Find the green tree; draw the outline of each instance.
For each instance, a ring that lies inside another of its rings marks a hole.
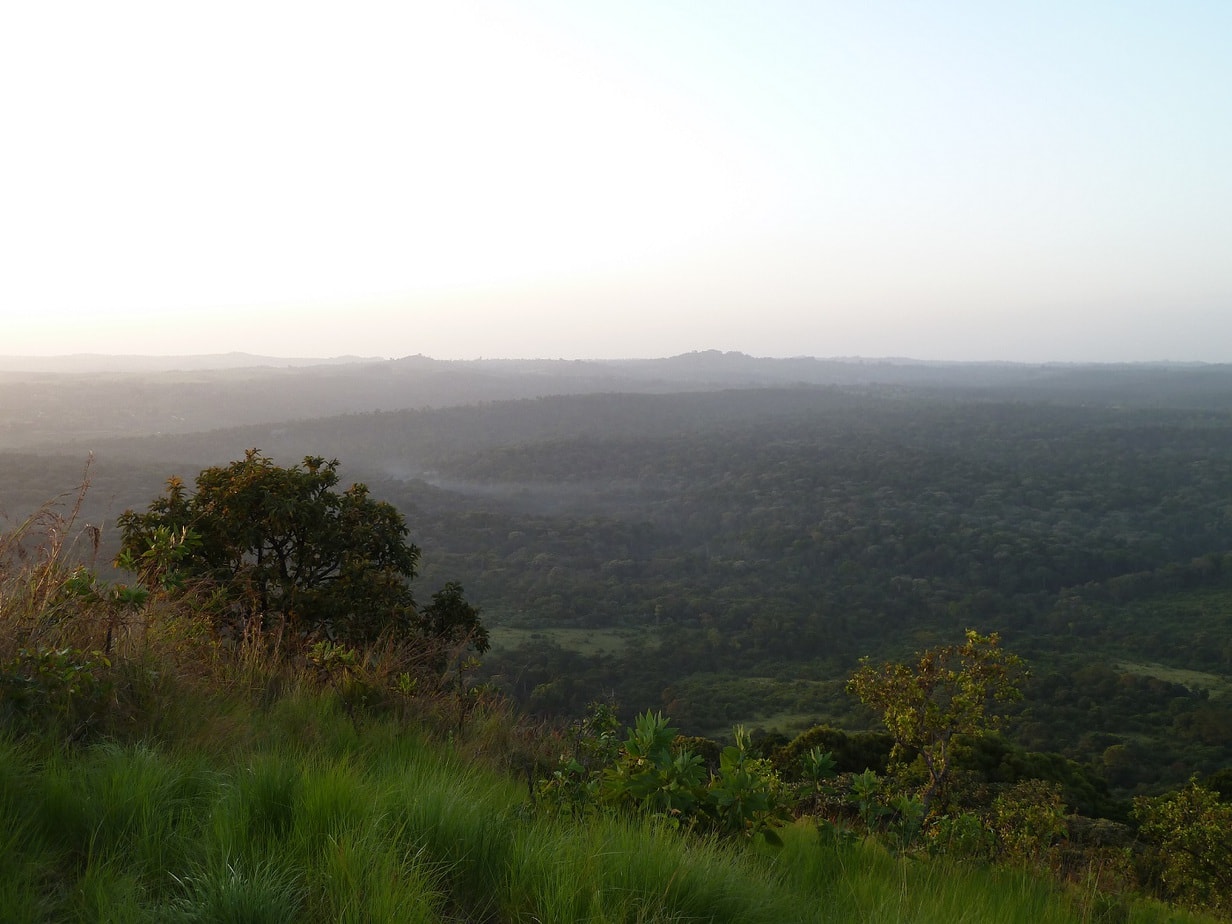
[[[451,583],[421,612],[417,612],[409,584],[416,574],[420,550],[407,540],[408,530],[402,514],[390,504],[372,499],[366,486],[358,483],[337,492],[339,461],[309,456],[299,465],[282,468],[253,448],[239,461],[203,470],[196,478],[196,491],[190,494],[179,477],[168,480],[166,493],[152,502],[146,512],[127,511],[118,519],[123,538],[117,565],[137,572],[145,586],[167,590],[202,581],[219,592],[229,618],[244,622],[256,617],[266,626],[274,623],[302,636],[325,636],[353,643],[369,642],[386,632],[414,632],[458,642],[463,631],[473,633],[482,652],[487,644],[477,611],[463,600],[461,587]]]
[[[1134,806],[1134,816],[1138,820],[1142,837],[1154,846],[1153,857],[1158,877],[1169,897],[1190,904],[1224,912],[1232,910],[1232,814],[1232,805],[1221,803],[1215,792],[1192,781],[1184,789],[1157,797],[1137,797]]]
[[[1018,683],[1024,672],[1022,659],[1001,649],[997,633],[984,636],[969,628],[963,644],[946,646],[921,653],[915,666],[890,662],[876,668],[865,659],[848,684],[848,691],[880,714],[895,743],[891,756],[892,763],[903,764],[910,753],[917,753],[927,777],[919,793],[926,813],[944,795],[951,770],[954,740],[961,735],[977,735],[998,725],[1001,717],[991,710],[995,703],[1020,699]]]
[[[480,621],[480,610],[465,599],[463,586],[456,582],[447,582],[441,590],[433,594],[431,602],[419,610],[415,619],[416,626],[425,636],[439,642],[440,647],[432,659],[432,665],[439,670],[443,669],[447,660],[447,649],[470,645],[482,655],[489,647],[489,634]]]

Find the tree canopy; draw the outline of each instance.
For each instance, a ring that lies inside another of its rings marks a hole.
[[[391,504],[372,499],[366,486],[357,482],[339,493],[338,461],[308,455],[298,466],[280,467],[254,448],[241,459],[224,466],[206,468],[196,477],[196,491],[190,494],[180,478],[168,479],[166,492],[142,512],[126,511],[119,519],[123,542],[116,564],[138,572],[146,585],[182,586],[189,581],[205,581],[224,598],[227,611],[238,619],[259,618],[266,626],[274,619],[293,632],[367,643],[386,632],[418,631],[441,640],[457,643],[469,635],[481,652],[488,646],[476,609],[465,602],[460,585],[449,583],[420,614],[416,609],[409,583],[416,575],[420,552],[409,540],[403,515]]]

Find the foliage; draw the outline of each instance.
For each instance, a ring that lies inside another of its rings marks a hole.
[[[883,818],[890,813],[882,798],[882,780],[873,770],[866,770],[861,773],[852,775],[850,782],[850,797],[866,830],[875,830]]]
[[[1140,825],[1140,835],[1153,846],[1151,857],[1158,878],[1169,897],[1198,906],[1232,913],[1232,816],[1232,805],[1220,802],[1216,793],[1192,781],[1186,788],[1158,797],[1140,797],[1135,800],[1134,814]]]
[[[73,738],[80,738],[107,708],[112,692],[111,661],[100,651],[83,651],[72,648],[51,649],[43,648],[23,649],[17,651],[14,657],[0,664],[0,726],[26,732],[52,725],[60,727]]]
[[[447,582],[441,590],[434,593],[429,604],[419,609],[414,618],[416,626],[425,637],[434,641],[439,647],[432,660],[437,669],[444,669],[447,650],[452,647],[472,647],[481,655],[490,647],[488,631],[480,621],[480,610],[465,599],[462,585],[456,582]]]
[[[361,654],[358,650],[326,640],[322,640],[313,644],[306,653],[307,664],[315,671],[317,682],[323,687],[331,687],[339,694],[341,704],[355,722],[361,709],[373,705],[375,689],[361,674]]]
[[[786,785],[741,728],[708,774],[661,715],[643,714],[622,741],[612,708],[597,708],[576,751],[591,763],[581,781],[592,784],[593,807],[577,819],[513,810],[517,789],[507,780],[483,791],[456,757],[482,724],[449,725],[449,745],[421,747],[429,701],[416,712],[385,720],[362,691],[380,693],[382,648],[321,640],[291,661],[264,660],[243,669],[269,673],[265,683],[238,686],[231,679],[248,654],[244,646],[212,646],[217,686],[191,694],[180,661],[122,663],[120,671],[99,662],[109,681],[156,663],[168,677],[167,702],[183,702],[180,724],[157,726],[153,700],[132,706],[152,713],[132,729],[142,740],[191,742],[192,766],[167,765],[156,747],[115,742],[63,752],[43,769],[12,769],[12,746],[0,736],[0,840],[12,862],[0,865],[0,893],[18,919],[210,919],[230,915],[263,920],[436,920],[448,912],[483,919],[499,916],[564,920],[679,916],[723,920],[809,920],[822,907],[825,919],[953,919],[954,908],[986,908],[993,920],[1047,920],[1038,905],[1028,914],[979,890],[952,897],[947,873],[936,887],[916,882],[922,896],[883,902],[908,872],[897,868],[858,887],[881,852],[855,854],[862,842],[853,838],[800,858],[794,828],[782,825],[790,801],[835,785],[833,757],[815,744],[798,754],[794,787]],[[918,838],[919,804],[866,773],[865,798],[872,829],[900,851]],[[97,655],[79,648],[69,661],[45,658],[48,676],[63,678],[75,696],[92,688],[80,668]],[[55,615],[71,628],[70,606],[98,607],[93,582],[77,574]],[[745,852],[720,861],[718,844],[743,845],[783,841],[782,860]],[[671,848],[665,828],[729,835]],[[794,865],[820,856],[831,865],[808,876]],[[291,689],[334,691],[342,696],[287,698]],[[868,895],[853,895],[837,914],[835,896],[866,887]],[[118,645],[114,657],[124,662],[137,650]],[[608,786],[614,766],[628,788]],[[40,748],[34,727],[26,746]],[[142,612],[157,621],[160,608]]]
[[[1045,781],[1057,785],[1068,811],[1086,816],[1128,821],[1129,803],[1110,797],[1108,783],[1093,769],[1057,754],[1029,751],[1016,745],[1001,734],[985,734],[978,737],[963,737],[956,743],[953,754],[954,772],[961,775],[968,788],[1004,788],[1027,781]]]
[[[610,395],[403,416],[395,433],[386,417],[368,443],[374,456],[416,457],[458,488],[445,490],[409,481],[386,490],[443,540],[433,553],[494,606],[493,622],[537,628],[643,630],[648,644],[596,658],[592,647],[556,653],[551,673],[570,678],[540,698],[523,678],[544,672],[541,650],[504,651],[486,663],[509,691],[544,714],[575,715],[600,688],[638,709],[662,709],[690,734],[719,735],[736,723],[791,732],[819,723],[847,722],[841,688],[857,656],[903,661],[913,650],[944,644],[957,623],[996,632],[1037,670],[1028,707],[1007,709],[1012,736],[1029,748],[1096,765],[1110,744],[1134,747],[1133,760],[1116,763],[1113,784],[1119,794],[1181,782],[1193,769],[1208,773],[1232,760],[1232,696],[1215,697],[1232,657],[1223,623],[1232,584],[1228,509],[1221,499],[1232,472],[1232,432],[1224,398],[1219,412],[1126,408],[1121,392],[1083,408],[1033,400],[999,401],[989,395],[798,390],[656,397]],[[1126,659],[1209,671],[1210,700],[1189,680],[1161,682],[1123,666]],[[304,440],[346,426],[349,439],[370,431],[359,421],[331,421],[307,429]]]
[[[1000,718],[989,710],[994,703],[1015,700],[1021,696],[1017,684],[1023,668],[1020,658],[1001,649],[997,633],[984,636],[969,628],[964,643],[923,652],[914,667],[899,663],[887,663],[877,669],[865,659],[849,683],[849,690],[863,702],[878,712],[896,744],[892,757],[901,764],[907,751],[917,752],[928,777],[919,792],[926,812],[934,809],[934,801],[944,797],[951,769],[952,749],[957,735],[974,735],[996,726]]]
[[[280,468],[254,448],[229,466],[204,469],[196,479],[196,492],[190,496],[179,478],[169,479],[165,496],[152,501],[146,513],[125,512],[121,517],[122,549],[119,564],[134,569],[149,583],[156,573],[165,584],[171,568],[157,553],[171,543],[178,553],[174,564],[183,575],[216,583],[243,617],[282,620],[296,630],[369,641],[388,629],[409,626],[413,602],[406,582],[414,575],[420,551],[405,540],[407,530],[403,517],[390,505],[370,499],[366,486],[357,483],[340,494],[332,489],[339,483],[338,462],[307,456],[300,467]]]
[[[119,518],[123,542],[116,564],[136,572],[145,585],[175,591],[190,581],[204,581],[219,589],[225,602],[224,618],[243,625],[253,618],[303,636],[325,637],[352,643],[370,643],[383,634],[420,631],[439,644],[470,643],[483,652],[488,638],[479,620],[479,611],[465,601],[460,584],[450,583],[417,612],[408,583],[416,574],[420,550],[408,541],[404,517],[391,504],[371,499],[367,486],[357,483],[338,493],[338,461],[310,455],[299,465],[283,469],[253,448],[227,466],[206,468],[197,476],[195,493],[189,494],[180,478],[169,479],[165,495],[154,500],[144,514],[128,510]]]
[[[1007,735],[1030,748],[1064,749],[1065,757],[1020,749],[995,735],[953,739],[949,791],[924,832],[931,847],[988,858],[1021,855],[1023,865],[1055,865],[1082,845],[1056,843],[1056,781],[1073,809],[1110,814],[1103,773],[1120,792],[1156,792],[1193,770],[1214,790],[1232,751],[1226,615],[1232,595],[1232,555],[1227,553],[1230,509],[1219,499],[1232,469],[1228,416],[868,396],[788,395],[797,416],[768,419],[776,404],[743,394],[652,405],[667,416],[632,415],[624,437],[560,435],[558,411],[578,403],[488,409],[505,430],[494,452],[461,448],[432,469],[510,488],[473,496],[390,482],[401,506],[429,528],[436,574],[459,573],[496,606],[500,621],[564,623],[575,635],[601,624],[621,647],[591,646],[583,660],[559,649],[527,669],[507,661],[506,676],[561,695],[539,701],[561,710],[601,689],[615,689],[640,709],[662,707],[688,729],[711,732],[741,719],[780,729],[855,722],[836,679],[859,651],[902,660],[907,646],[930,647],[959,620],[997,627],[1039,670],[1020,707],[1011,707]],[[149,577],[140,588],[111,588],[49,555],[28,583],[0,583],[5,665],[15,665],[18,651],[95,653],[121,666],[94,672],[119,683],[134,675],[97,627],[126,623],[165,632],[152,610],[164,593],[187,594],[204,581],[185,566],[204,538],[192,528],[166,526],[132,562]],[[265,661],[246,673],[247,639],[194,649],[196,665],[161,648],[140,675],[162,677],[162,705],[176,703],[175,682],[199,669],[226,690],[270,707],[290,689],[324,686],[340,693],[305,709],[293,743],[344,740],[349,754],[383,727],[378,719],[334,727],[329,710],[374,714],[369,690],[385,696],[371,646],[322,635],[276,671]],[[862,789],[878,851],[912,809],[903,792],[912,752],[900,749],[894,777],[884,777],[887,745],[838,729],[800,743],[779,768],[797,800],[826,789],[859,811],[848,777],[811,776],[810,762],[829,752],[840,770],[877,772]],[[444,829],[439,842],[455,846],[433,875],[473,856],[501,860],[484,881],[495,895],[508,856],[488,844],[507,832],[503,817],[475,819],[472,839]],[[1152,844],[1140,868],[1168,893],[1181,899],[1185,872],[1166,885],[1168,831],[1139,815]],[[616,762],[625,740],[613,729],[608,757],[580,762],[576,781],[595,785],[586,821],[607,821],[600,769]],[[189,724],[200,740],[242,749],[245,723],[231,716]],[[522,897],[471,916],[581,919],[533,904],[534,882]],[[439,687],[403,671],[407,702],[399,720],[422,721]],[[379,451],[405,462],[418,440],[389,416],[381,420]],[[73,882],[79,895],[107,896],[108,869],[94,866],[88,883],[31,871],[26,883]],[[740,406],[752,423],[681,427],[727,403]],[[553,444],[529,444],[517,421],[542,409]],[[228,857],[177,867],[184,885],[227,870]],[[357,874],[350,844],[329,842],[338,883]],[[587,404],[587,433],[602,430],[603,410],[628,404],[610,396]],[[164,740],[165,726],[153,699],[140,704],[149,738]],[[716,817],[658,814],[681,827],[713,831]],[[397,880],[397,871],[365,858],[374,872],[362,888]],[[1099,842],[1111,861],[1124,862],[1130,842]],[[453,754],[466,738],[452,710],[447,726]],[[323,800],[321,831],[336,831],[337,813]],[[304,862],[314,895],[320,895],[323,869]],[[552,844],[540,847],[541,868],[559,870]],[[58,526],[47,547],[69,546],[74,532]],[[617,820],[640,825],[642,811],[629,802]],[[4,456],[6,477],[33,463]],[[418,839],[388,852],[406,858],[422,846]],[[703,752],[676,739],[668,753]],[[247,877],[260,867],[245,861],[231,867]],[[424,631],[424,608],[411,614],[416,632]],[[40,559],[43,547],[28,543],[28,562]],[[559,908],[579,899],[562,886]],[[130,476],[139,499],[151,490]],[[642,906],[624,919],[654,917]],[[0,799],[17,789],[1,778]],[[705,780],[719,775],[717,753]]]
[[[648,711],[637,717],[613,763],[602,771],[601,800],[617,807],[661,815],[688,824],[697,817],[706,778],[706,771],[700,758],[688,751],[675,752],[673,745],[677,734],[660,712],[653,714]]]
[[[734,743],[722,749],[717,770],[709,772],[701,755],[679,745],[681,740],[662,714],[646,712],[638,716],[624,743],[617,742],[615,715],[610,706],[593,703],[589,717],[575,727],[574,752],[563,754],[551,775],[539,781],[536,792],[547,805],[577,814],[606,807],[619,812],[657,816],[674,826],[701,832],[713,832],[748,840],[760,835],[773,844],[779,839],[773,830],[788,820],[790,795],[768,759],[754,756],[748,732],[738,727],[734,732]]]
[[[592,702],[585,716],[571,724],[568,736],[570,748],[560,755],[556,766],[548,777],[539,780],[533,791],[536,797],[558,810],[580,815],[595,811],[599,806],[602,771],[616,761],[620,752],[619,723],[615,708],[611,703]]]
[[[825,725],[817,725],[795,737],[775,755],[776,762],[787,772],[798,772],[802,767],[802,760],[815,749],[820,749],[833,757],[836,772],[855,773],[871,770],[882,774],[886,771],[894,744],[894,738],[882,732],[851,732]]]
[[[230,723],[195,741],[175,736],[154,745],[114,743],[49,756],[0,738],[0,917],[7,921],[299,921],[309,924],[341,922],[540,921],[711,921],[721,924],[917,921],[926,924],[968,920],[1004,921],[1013,924],[1071,924],[1077,920],[1051,886],[1022,874],[899,860],[872,845],[851,843],[820,851],[808,827],[786,827],[781,850],[719,838],[682,839],[655,818],[600,815],[578,820],[517,811],[521,788],[400,721],[374,720],[360,737],[328,697],[303,697],[258,711],[236,711],[237,702],[225,704]],[[192,703],[200,718],[214,717],[222,704],[215,700]]]
[[[810,812],[816,814],[821,808],[823,801],[834,796],[835,790],[832,781],[836,775],[837,764],[831,752],[823,750],[815,745],[798,759],[799,778],[795,785],[794,800],[797,812]]]
[[[957,624],[995,631],[1036,669],[1024,705],[1009,708],[1007,734],[1032,751],[1058,752],[1105,775],[1117,797],[1179,785],[1193,772],[1208,774],[1232,762],[1231,653],[1225,615],[1232,602],[1232,566],[1226,486],[1232,478],[1232,416],[1212,370],[1038,370],[1024,390],[753,389],[685,395],[596,395],[291,422],[278,427],[107,443],[96,473],[101,496],[138,510],[157,492],[171,459],[210,464],[231,446],[260,444],[280,459],[338,455],[384,499],[396,503],[432,555],[421,563],[424,588],[459,577],[493,626],[638,634],[645,643],[597,650],[590,641],[549,654],[537,645],[487,658],[488,676],[540,715],[574,716],[602,689],[637,711],[663,709],[685,732],[717,736],[736,723],[791,733],[821,722],[852,728],[842,687],[857,656],[904,661],[911,651],[945,643]],[[70,456],[2,454],[0,508],[26,510],[77,475]],[[170,413],[185,414],[181,394],[94,410],[90,432],[147,411],[165,432]],[[334,406],[317,392],[304,418]],[[94,523],[111,514],[102,502],[86,507]],[[1089,385],[1082,403],[1058,383]],[[62,427],[65,407],[41,422]],[[407,475],[436,472],[432,486]]]
[[[722,833],[750,839],[759,833],[774,845],[780,842],[774,830],[789,818],[788,792],[782,784],[770,759],[753,756],[750,738],[742,725],[733,730],[734,743],[721,751],[719,773],[712,776],[706,792],[717,829]],[[819,757],[813,768],[818,775],[826,772],[826,762]]]
[[[934,855],[944,855],[958,858],[975,859],[987,861],[992,858],[995,848],[995,837],[983,818],[976,812],[965,811],[944,814],[936,818],[929,831],[928,847]]]
[[[1203,783],[1205,787],[1215,792],[1221,801],[1227,803],[1232,803],[1232,767],[1224,767],[1208,776]]]
[[[1067,835],[1066,813],[1059,784],[1032,779],[1019,782],[996,796],[991,806],[989,825],[996,837],[999,857],[1028,866],[1043,865],[1055,843]]]

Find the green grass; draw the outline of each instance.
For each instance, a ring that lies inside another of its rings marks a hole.
[[[1171,667],[1160,664],[1123,661],[1114,664],[1118,668],[1128,672],[1150,677],[1181,685],[1195,691],[1207,690],[1212,700],[1232,696],[1232,682],[1226,678],[1212,673]]]
[[[788,828],[783,849],[688,838],[658,822],[601,816],[580,822],[530,810],[524,786],[462,757],[461,750],[390,721],[373,719],[358,729],[329,699],[304,696],[246,715],[251,726],[232,748],[215,752],[195,741],[126,744],[106,742],[68,752],[0,739],[0,922],[68,921],[439,922],[462,920],[502,922],[798,921],[1055,922],[1097,920],[1050,884],[1022,873],[897,857],[870,843],[823,844],[812,825]],[[1133,921],[1198,920],[1163,916],[1143,904]]]
[[[871,841],[845,845],[821,845],[813,828],[799,825],[786,833],[784,848],[773,860],[791,886],[799,890],[821,890],[836,919],[875,922],[924,921],[977,922],[1066,922],[1080,919],[1051,886],[1025,873],[997,870],[940,859],[929,861],[892,855]]]
[[[600,628],[596,629],[561,627],[523,628],[516,627],[494,626],[490,632],[490,644],[494,652],[509,651],[529,642],[548,640],[566,649],[588,656],[607,654],[618,656],[624,654],[632,637],[640,638],[650,647],[657,647],[660,641],[652,629]]]
[[[726,725],[704,729],[707,737],[725,739],[730,736],[732,727],[738,724],[753,729],[763,729],[768,732],[777,732],[792,737],[809,730],[819,724],[825,724],[827,719],[833,718],[814,712],[802,712],[784,711],[771,713],[752,712],[747,715],[741,716]]]

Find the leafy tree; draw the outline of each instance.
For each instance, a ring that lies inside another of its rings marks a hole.
[[[480,621],[480,610],[465,599],[462,585],[456,582],[449,582],[440,590],[433,594],[431,603],[419,610],[416,619],[417,626],[426,636],[438,640],[444,645],[458,645],[468,642],[481,654],[489,648],[489,634]]]
[[[1206,788],[1216,793],[1220,801],[1226,803],[1232,803],[1232,767],[1224,767],[1210,774],[1204,782]]]
[[[137,572],[145,586],[167,590],[202,581],[218,591],[232,619],[243,622],[256,617],[266,625],[275,622],[301,635],[330,637],[354,643],[370,642],[387,631],[416,631],[454,643],[470,632],[480,652],[488,647],[486,634],[458,584],[448,584],[425,609],[417,612],[408,582],[416,575],[420,549],[408,542],[406,521],[393,505],[372,499],[366,486],[356,483],[339,493],[338,461],[309,456],[299,465],[283,469],[253,448],[240,461],[203,470],[196,478],[196,492],[190,494],[180,478],[169,479],[166,492],[141,513],[128,510],[118,519],[123,538],[117,565]]]
[[[895,743],[891,756],[892,762],[903,763],[907,754],[917,752],[928,776],[919,793],[926,813],[944,793],[952,765],[953,746],[958,735],[977,735],[998,725],[1000,717],[990,710],[993,704],[1021,698],[1017,683],[1024,670],[1021,659],[1001,649],[997,633],[984,636],[969,628],[963,644],[946,646],[921,653],[915,666],[891,662],[875,668],[866,657],[848,683],[848,690],[880,714]]]

